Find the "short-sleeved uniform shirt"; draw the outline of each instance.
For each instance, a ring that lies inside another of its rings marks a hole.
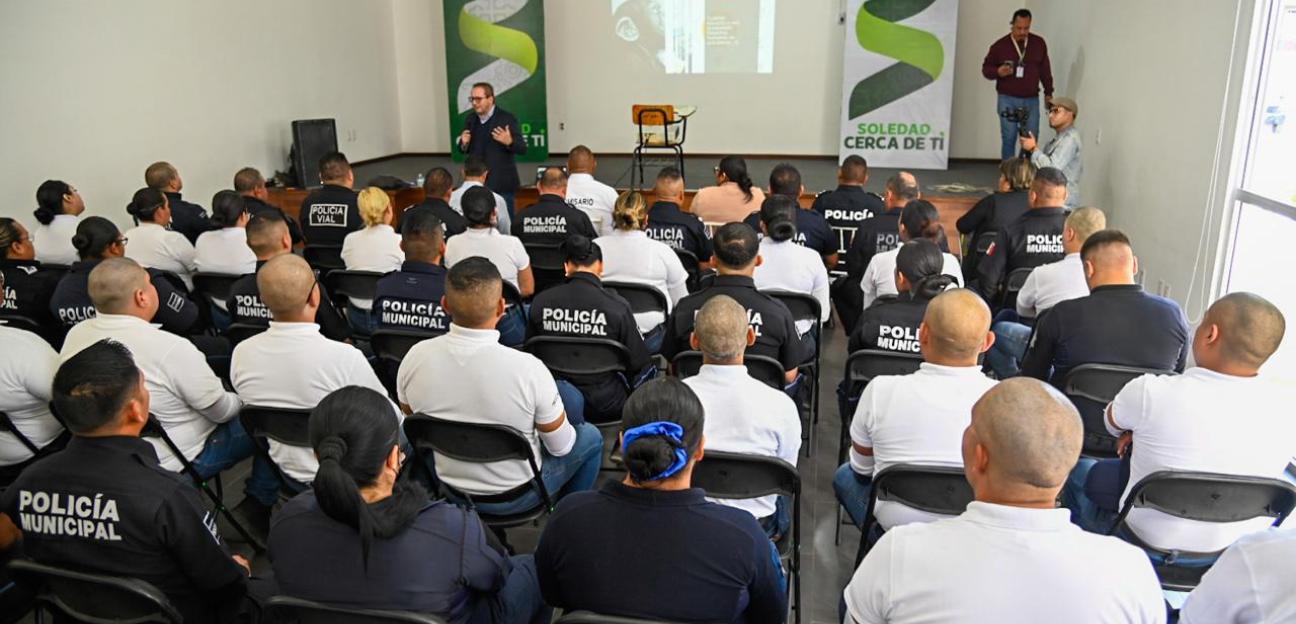
[[[227,309],[234,323],[268,326],[272,318],[269,308],[262,302],[255,274],[242,276],[230,286],[230,299],[227,303]],[[321,286],[320,305],[316,313],[316,323],[325,337],[337,341],[343,341],[351,337],[352,333],[350,326],[340,315]],[[256,268],[259,271],[266,261],[258,261]]]
[[[201,328],[199,307],[178,278],[154,269],[147,269],[158,294],[159,308],[152,321],[161,325],[164,330],[180,335],[187,335]],[[68,273],[62,278],[49,302],[51,311],[67,328],[95,316],[95,309],[88,292],[89,274],[102,260],[85,260],[76,262]]]
[[[977,271],[978,288],[988,301],[995,301],[999,289],[1013,269],[1032,268],[1064,259],[1065,253],[1062,238],[1067,211],[1060,207],[1036,208],[1027,211],[1019,218],[998,231],[995,241],[978,264]]]
[[[739,275],[718,275],[710,287],[682,299],[671,316],[661,353],[667,360],[673,359],[678,353],[690,350],[689,337],[693,329],[696,314],[709,299],[718,295],[730,296],[746,309],[749,324],[756,333],[756,343],[746,349],[748,353],[772,358],[780,362],[785,370],[791,370],[806,362],[813,354],[812,349],[799,338],[792,314],[783,303],[757,290],[753,278]]]
[[[0,259],[0,270],[4,276],[4,286],[0,304],[0,311],[8,315],[22,316],[35,322],[40,328],[41,336],[52,343],[58,342],[64,331],[64,325],[52,311],[49,305],[63,272],[43,270],[39,262]]]
[[[443,266],[410,260],[405,260],[399,271],[383,276],[376,284],[373,308],[380,329],[393,329],[443,333],[449,330],[450,319],[448,313],[440,304],[445,291],[445,280],[447,271]]]
[[[469,257],[479,256],[487,258],[497,267],[503,279],[518,288],[518,275],[521,271],[530,267],[530,258],[521,241],[515,236],[501,234],[492,227],[485,228],[471,228],[461,235],[447,241],[444,263],[447,268],[451,268],[458,262]]]
[[[303,201],[300,209],[301,229],[307,245],[320,245],[341,246],[347,234],[363,228],[364,224],[358,210],[358,195],[354,190],[338,185],[326,184],[308,195]]]
[[[881,197],[857,185],[840,185],[835,189],[823,192],[816,196],[812,208],[823,216],[837,237],[838,242],[837,251],[841,256],[836,270],[845,271],[845,258],[860,222],[885,211],[885,205]]]
[[[677,203],[658,201],[650,207],[648,224],[645,231],[650,238],[665,243],[674,250],[683,250],[692,253],[701,262],[710,261],[713,251],[712,243],[706,232],[703,222],[695,215],[682,211]]]
[[[204,232],[211,229],[210,219],[206,210],[200,205],[183,200],[181,194],[177,192],[165,192],[172,215],[171,229],[182,234],[191,244],[195,243],[198,237]]]

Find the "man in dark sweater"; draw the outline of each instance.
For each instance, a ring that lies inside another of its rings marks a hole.
[[[996,81],[1002,143],[1001,160],[1008,160],[1016,156],[1018,140],[1017,123],[1004,117],[1004,113],[1021,108],[1027,111],[1027,130],[1034,136],[1039,137],[1039,86],[1043,86],[1046,106],[1051,104],[1054,87],[1047,47],[1044,38],[1030,33],[1032,14],[1028,9],[1019,9],[1013,13],[1011,32],[991,45],[983,62],[982,73],[985,78]]]
[[[490,83],[481,82],[473,85],[468,99],[473,111],[466,116],[462,132],[456,142],[456,148],[463,153],[477,156],[484,160],[491,174],[487,180],[487,187],[505,199],[511,219],[514,214],[514,196],[520,185],[514,156],[525,154],[527,147],[517,119],[514,115],[496,106],[494,89]]]

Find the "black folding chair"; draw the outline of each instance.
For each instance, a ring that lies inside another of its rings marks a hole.
[[[1029,275],[1033,271],[1033,267],[1022,267],[1011,270],[1007,275],[1002,294],[1000,308],[1005,309],[1015,309],[1015,305],[1018,294],[1024,285]]]
[[[638,371],[630,371],[630,356],[627,348],[621,343],[611,339],[551,336],[534,336],[525,342],[523,349],[540,359],[555,376],[569,380],[583,376],[601,375],[620,372],[628,382]],[[590,421],[606,435],[621,423],[619,415],[616,419],[599,422]],[[627,393],[632,390],[627,382]]]
[[[6,432],[11,435],[25,448],[33,455],[30,459],[13,465],[0,466],[0,493],[10,485],[27,465],[41,456],[42,449],[35,444],[17,428],[7,413],[0,411],[0,432]]]
[[[750,354],[744,354],[744,364],[751,376],[773,388],[783,391],[786,384],[785,372],[781,363],[772,357]],[[700,351],[685,351],[677,354],[671,363],[675,376],[682,379],[696,375],[699,371],[703,362],[703,357]]]
[[[699,291],[700,286],[700,280],[702,272],[699,258],[692,252],[686,249],[673,249],[679,259],[687,275],[686,286],[690,293]]]
[[[444,332],[389,329],[377,329],[370,335],[370,345],[377,359],[375,366],[381,381],[391,397],[397,397],[396,377],[399,367],[408,351],[421,341],[443,335]]]
[[[1092,414],[1081,408],[1081,414],[1089,416],[1084,419],[1084,441],[1082,453],[1087,456],[1111,458],[1116,456],[1116,439],[1108,433],[1105,423],[1105,407],[1112,402],[1127,383],[1145,374],[1174,375],[1175,371],[1108,364],[1081,364],[1070,370],[1063,381],[1063,391],[1079,409],[1082,401],[1091,401],[1104,407],[1099,413],[1097,422],[1092,422]]]
[[[354,271],[342,269],[336,269],[328,272],[325,277],[324,284],[334,303],[340,304],[339,307],[344,307],[347,302],[352,299],[363,299],[372,301],[375,297],[375,293],[377,281],[383,277],[385,273],[370,271]]]
[[[535,295],[554,286],[562,284],[566,278],[565,263],[566,257],[559,244],[555,243],[545,244],[532,243],[524,245],[530,261],[530,265],[535,282]]]
[[[280,479],[283,491],[291,496],[306,490],[310,487],[290,476],[270,458],[268,442],[272,440],[279,444],[310,449],[309,426],[310,409],[276,408],[246,405],[241,411],[239,417],[247,434],[254,439],[257,452],[274,467]]]
[[[269,621],[281,624],[392,624],[396,623],[419,624],[444,624],[444,620],[433,615],[407,611],[395,611],[367,609],[344,608],[298,598],[280,595],[269,598],[265,601],[263,609]]]
[[[229,340],[231,347],[236,346],[245,340],[261,333],[268,329],[268,324],[251,323],[241,322],[234,322],[224,332],[224,336]]]
[[[667,295],[655,287],[645,284],[607,280],[602,282],[604,288],[620,296],[627,301],[633,313],[638,314],[657,312],[667,316],[670,307]]]
[[[345,263],[341,256],[342,245],[317,245],[307,244],[303,249],[303,257],[313,269],[323,272],[338,269],[345,269]]]
[[[961,514],[974,499],[974,493],[966,479],[963,467],[927,466],[912,464],[895,464],[873,476],[866,514],[861,527],[861,536],[854,567],[858,567],[873,545],[870,536],[877,522],[875,511],[877,500],[896,502],[914,509],[931,513],[953,516]]]
[[[1150,545],[1141,539],[1125,521],[1131,509],[1153,509],[1177,518],[1216,523],[1236,522],[1261,517],[1275,518],[1272,526],[1280,526],[1296,506],[1296,485],[1280,479],[1198,472],[1159,471],[1148,475],[1138,482],[1130,492],[1109,533],[1141,548],[1148,553],[1164,590],[1191,591],[1222,552],[1197,552],[1161,549]]]
[[[36,593],[35,623],[42,624],[47,613],[53,616],[53,621],[62,621],[62,616],[81,622],[110,623],[146,623],[179,624],[183,622],[181,614],[157,587],[140,579],[83,572],[40,563],[26,559],[16,559],[8,563],[8,568],[15,578],[33,587]]]
[[[555,624],[677,624],[665,620],[636,618],[632,617],[609,615],[588,611],[573,611],[565,613],[555,621]]]
[[[795,322],[807,321],[812,323],[815,343],[815,350],[811,360],[800,367],[803,371],[808,371],[812,384],[810,424],[804,428],[804,438],[807,442],[805,450],[806,458],[811,455],[814,439],[814,427],[819,420],[820,400],[819,382],[820,378],[820,345],[823,340],[823,325],[821,319],[821,307],[819,301],[809,294],[775,290],[762,290],[763,293],[770,296],[784,304],[792,314]]]
[[[703,460],[697,463],[693,472],[693,486],[704,489],[709,497],[723,499],[749,499],[772,495],[785,496],[791,498],[792,532],[791,540],[783,539],[778,542],[780,557],[786,561],[789,574],[789,588],[790,606],[796,613],[796,623],[801,621],[800,563],[801,481],[796,467],[778,458],[718,451],[707,451]]]
[[[10,327],[27,331],[40,335],[42,335],[43,328],[39,322],[32,318],[21,315],[6,313],[0,313],[0,320],[6,325]]]
[[[193,273],[194,293],[206,300],[211,305],[216,305],[216,301],[226,302],[230,297],[230,291],[233,284],[244,276],[205,272]]]

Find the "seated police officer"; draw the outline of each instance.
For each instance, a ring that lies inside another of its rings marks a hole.
[[[357,193],[353,190],[354,182],[354,173],[344,154],[332,151],[319,160],[319,177],[324,186],[311,192],[302,202],[299,213],[302,224],[302,231],[307,245],[341,246],[347,234],[362,229],[364,225],[359,213]]]
[[[1056,304],[1038,323],[1021,367],[1021,373],[1062,387],[1069,372],[1080,364],[1107,364],[1176,371],[1184,369],[1190,345],[1190,335],[1185,314],[1175,301],[1147,293],[1135,281],[1137,262],[1128,238],[1119,230],[1104,230],[1089,236],[1081,250],[1080,255],[1090,295]],[[1111,447],[1112,440],[1105,435],[1102,417],[1103,405],[1085,398],[1074,398],[1086,425],[1087,441]]]
[[[578,234],[592,240],[598,235],[586,213],[565,203],[567,174],[559,167],[547,167],[537,184],[539,195],[537,203],[519,212],[512,225],[512,235],[518,238],[528,250],[528,255],[535,255],[536,247],[558,248],[571,234]],[[555,271],[536,271],[536,293],[562,282],[562,276]]]
[[[484,187],[474,187],[464,193],[462,206],[470,228],[463,234],[447,242],[444,263],[449,270],[458,262],[471,257],[483,257],[491,261],[504,280],[512,285],[524,299],[530,297],[536,292],[536,279],[533,273],[529,256],[520,239],[514,236],[500,233],[492,226],[497,210],[492,191]],[[507,346],[519,346],[525,341],[526,319],[525,309],[520,305],[510,305],[499,321],[500,340]]]
[[[252,218],[268,212],[279,215],[288,224],[293,246],[303,243],[301,230],[296,220],[288,216],[278,207],[267,202],[269,195],[266,181],[262,175],[256,168],[246,167],[236,172],[233,181],[233,190],[244,197],[246,210]]]
[[[627,348],[630,380],[620,373],[563,376],[559,383],[571,383],[583,394],[585,401],[585,419],[597,423],[619,420],[627,394],[648,375],[656,371],[655,366],[650,368],[650,357],[628,303],[619,296],[604,289],[601,280],[603,264],[600,246],[578,233],[569,237],[562,245],[565,261],[566,281],[537,295],[530,306],[527,339],[546,336],[584,337],[614,340]]]
[[[183,200],[180,192],[183,187],[183,180],[174,166],[164,161],[152,163],[145,171],[145,186],[165,194],[170,210],[170,229],[180,233],[192,244],[196,242],[198,236],[211,228],[207,212],[201,205]]]
[[[918,330],[930,300],[957,283],[957,278],[944,272],[947,265],[943,253],[936,244],[926,238],[906,242],[897,252],[894,276],[897,295],[878,298],[869,308],[865,309],[849,338],[848,353],[866,349],[919,354]]]
[[[0,352],[0,411],[8,416],[13,425],[32,447],[21,441],[14,435],[0,435],[0,486],[10,483],[30,463],[48,454],[62,449],[68,438],[65,430],[52,415],[49,408],[51,382],[58,363],[58,354],[39,335],[0,323],[0,343],[5,346]],[[0,272],[0,292],[6,287],[5,275]]]
[[[830,270],[844,269],[843,259],[851,245],[853,236],[860,222],[884,211],[885,205],[881,197],[864,189],[869,177],[867,161],[861,156],[852,154],[842,161],[837,174],[838,186],[834,189],[823,192],[816,196],[811,208],[820,213],[837,234],[839,262],[836,267],[830,267]]]
[[[973,284],[977,278],[976,270],[983,253],[977,250],[977,241],[984,235],[989,236],[1005,227],[1025,213],[1029,206],[1029,192],[1037,168],[1026,158],[1014,158],[1000,163],[997,191],[984,197],[956,221],[956,228],[960,234],[967,235],[970,242],[962,265],[965,284]]]
[[[802,209],[799,204],[799,199],[804,190],[800,173],[795,167],[786,163],[779,163],[772,171],[769,178],[769,191],[766,196],[766,202],[772,196],[782,196],[791,200],[792,214],[796,228],[796,234],[791,240],[795,243],[813,250],[819,254],[825,267],[831,269],[836,267],[838,259],[838,239],[822,214],[812,209]],[[761,214],[759,210],[747,216],[744,222],[758,232],[762,232],[761,223]]]
[[[625,407],[621,436],[627,474],[622,481],[608,481],[597,491],[577,493],[561,501],[545,525],[534,558],[545,603],[568,611],[587,610],[602,614],[678,622],[746,622],[750,624],[777,624],[784,621],[787,608],[785,583],[774,546],[751,515],[745,511],[708,502],[702,489],[691,487],[692,472],[704,453],[704,407],[692,390],[675,378],[650,380],[630,396]]]
[[[391,413],[388,398],[367,388],[351,386],[338,389],[326,396],[310,414],[310,440],[320,465],[311,489],[291,499],[276,513],[269,543],[275,581],[282,594],[348,608],[412,611],[435,614],[447,622],[515,623],[531,621],[542,606],[531,554],[509,557],[495,545],[475,511],[461,509],[446,501],[429,502],[429,493],[401,470],[406,457],[400,447],[400,421]]]
[[[249,220],[245,229],[248,243],[257,258],[257,273],[271,259],[291,253],[291,237],[286,222],[275,213],[265,213]],[[242,276],[230,286],[230,301],[227,306],[232,322],[255,325],[268,325],[272,315],[267,306],[262,302],[256,274]],[[349,325],[337,311],[328,297],[324,295],[321,299],[315,320],[323,335],[333,340],[344,341],[351,337],[352,331]]]
[[[639,311],[635,316],[646,346],[651,353],[659,352],[664,334],[666,318],[672,308],[687,294],[687,274],[678,255],[666,244],[648,237],[645,231],[648,221],[648,208],[644,195],[636,191],[628,191],[617,197],[612,217],[613,230],[596,241],[605,259],[604,276],[608,281],[635,283],[653,287],[665,296],[667,303],[665,311]]]
[[[902,209],[909,202],[921,198],[920,188],[915,175],[901,170],[886,181],[884,197],[885,210],[876,213],[858,223],[846,256],[846,276],[834,283],[832,297],[843,323],[843,329],[849,335],[856,324],[863,307],[860,285],[864,274],[874,255],[899,247],[901,243],[899,232],[899,220]]]
[[[18,316],[34,322],[41,337],[56,347],[60,344],[65,330],[51,310],[49,303],[63,273],[57,271],[43,270],[41,264],[35,260],[35,249],[30,234],[18,220],[0,216],[0,273],[4,280],[4,288],[0,292],[0,314]]]
[[[188,289],[193,289],[192,274],[196,269],[194,244],[177,231],[168,229],[172,223],[172,213],[166,196],[156,189],[142,188],[135,193],[126,210],[138,224],[122,234],[129,242],[125,256],[136,261],[146,268],[166,271],[180,278]]]
[[[1067,195],[1067,178],[1060,170],[1045,166],[1036,172],[1029,194],[1030,208],[1021,217],[999,230],[994,241],[977,266],[977,288],[989,303],[1000,302],[1007,276],[1017,269],[1032,268],[1063,259],[1065,255],[1062,238],[1067,211],[1064,207]],[[1004,305],[1015,306],[1015,300],[1003,300]]]
[[[673,167],[664,167],[657,175],[654,188],[655,202],[649,207],[647,225],[645,229],[648,237],[666,244],[674,250],[681,250],[691,252],[700,263],[709,263],[712,258],[712,241],[708,238],[706,228],[703,223],[697,216],[683,211],[681,207],[685,199],[685,191],[683,177],[680,171]]]
[[[452,191],[448,202],[451,208],[460,214],[464,214],[462,199],[465,192],[474,187],[485,186],[490,171],[483,157],[469,154],[465,159],[461,170],[462,178],[462,183]],[[496,211],[492,219],[496,228],[501,234],[510,235],[512,230],[509,203],[498,193],[492,191]]]
[[[160,589],[188,622],[231,622],[245,591],[248,564],[242,557],[230,555],[218,533],[215,515],[205,509],[190,479],[160,467],[154,447],[139,438],[150,414],[150,396],[144,375],[133,363],[130,351],[122,344],[105,340],[87,347],[63,363],[53,378],[53,405],[74,436],[66,449],[30,466],[0,497],[0,511],[21,530],[22,553],[40,563],[110,575],[142,579]],[[12,543],[0,543],[1,550]]]
[[[820,322],[827,322],[831,316],[829,279],[821,256],[810,247],[797,244],[799,232],[795,214],[802,212],[791,197],[779,194],[769,194],[762,203],[759,213],[758,231],[763,235],[760,241],[759,252],[762,262],[756,267],[753,278],[759,290],[789,292],[812,296],[820,305]],[[804,335],[814,327],[814,320],[797,320],[798,333]]]
[[[443,224],[431,210],[407,211],[402,217],[400,245],[405,254],[405,261],[398,270],[379,279],[376,285],[373,308],[379,329],[443,333],[449,330],[449,318],[441,303],[444,292],[446,269],[441,265],[446,245]]]
[[[72,241],[80,259],[60,281],[49,303],[50,309],[67,328],[94,316],[95,310],[88,288],[89,274],[104,259],[123,257],[127,242],[114,223],[104,217],[92,216],[81,220]],[[155,315],[150,321],[161,325],[164,330],[181,336],[202,330],[200,307],[185,290],[182,282],[177,277],[150,268],[148,272],[160,302]]]
[[[812,349],[798,335],[793,316],[785,305],[772,297],[757,290],[753,277],[755,269],[762,262],[756,232],[742,223],[730,223],[717,230],[714,240],[718,274],[710,286],[681,300],[669,320],[661,354],[669,361],[681,352],[690,350],[689,338],[694,328],[694,316],[710,298],[719,295],[728,295],[744,307],[756,338],[748,353],[770,357],[780,362],[785,372],[785,381],[790,385],[798,379],[797,368],[813,355]]]
[[[460,211],[456,211],[448,202],[451,196],[454,179],[445,167],[433,167],[426,172],[424,179],[425,200],[406,209],[399,218],[402,231],[405,222],[413,213],[427,211],[439,221],[444,229],[445,239],[464,232],[467,228],[467,222]]]

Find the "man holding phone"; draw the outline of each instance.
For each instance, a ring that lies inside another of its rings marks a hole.
[[[1039,87],[1043,86],[1046,107],[1052,103],[1053,81],[1046,43],[1042,37],[1030,33],[1032,14],[1028,9],[1019,9],[1013,13],[1010,33],[992,44],[983,62],[983,74],[986,79],[995,80],[998,97],[997,111],[1000,117],[1001,136],[1002,140],[1001,159],[1008,160],[1016,155],[1018,140],[1017,123],[1004,115],[1023,107],[1027,112],[1027,128],[1033,137],[1038,137],[1040,122]]]

